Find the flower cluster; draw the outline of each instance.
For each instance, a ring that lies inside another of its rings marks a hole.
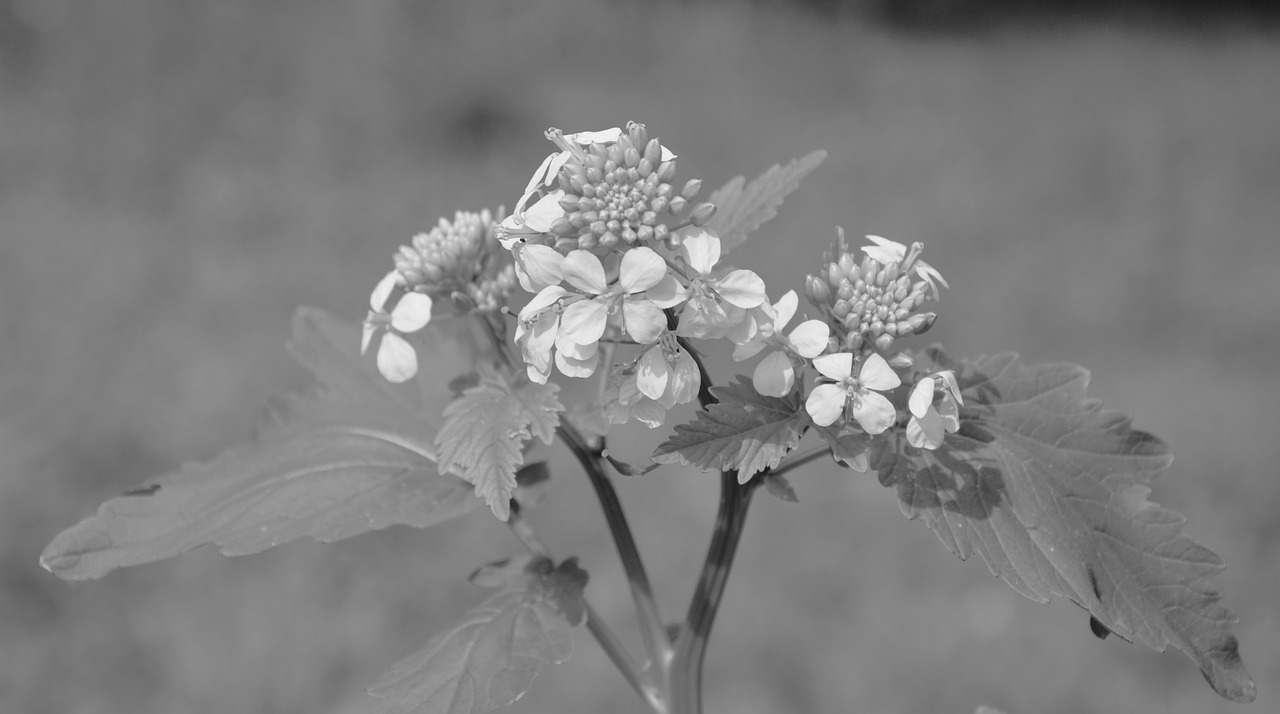
[[[857,351],[868,343],[881,352],[889,352],[896,338],[925,332],[932,326],[937,313],[917,312],[924,303],[938,298],[937,283],[948,286],[939,273],[919,258],[923,245],[918,242],[909,247],[877,236],[866,236],[874,245],[861,248],[865,255],[860,262],[846,247],[843,231],[838,229],[836,243],[825,257],[827,264],[820,274],[806,277],[805,291],[809,301],[826,315],[843,348]]]
[[[395,268],[384,276],[370,295],[370,311],[364,322],[361,349],[362,354],[368,350],[374,338],[381,335],[377,356],[378,369],[391,382],[404,382],[417,373],[417,356],[407,337],[429,324],[434,304],[445,298],[459,311],[496,312],[504,307],[516,284],[515,267],[497,240],[495,219],[487,209],[479,213],[457,212],[452,222],[442,218],[430,231],[416,235],[409,245],[401,246],[394,257]],[[394,294],[400,294],[395,306],[389,312],[386,307]]]

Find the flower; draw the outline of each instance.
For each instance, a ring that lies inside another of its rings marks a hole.
[[[821,356],[813,360],[815,368],[824,376],[835,382],[816,385],[806,400],[806,410],[818,426],[829,426],[848,413],[871,435],[882,433],[896,421],[896,410],[887,398],[877,392],[893,389],[901,384],[900,378],[880,355],[873,353],[864,359],[857,377],[852,376],[854,354],[845,352]]]
[[[370,303],[371,309],[363,325],[361,348],[361,355],[367,351],[375,335],[382,333],[382,337],[378,350],[376,360],[379,371],[390,382],[399,383],[409,380],[415,375],[418,367],[416,354],[411,344],[402,336],[420,330],[430,321],[432,304],[430,296],[420,292],[407,292],[389,314],[384,311],[385,305],[394,289],[402,286],[403,277],[396,271],[392,271],[381,280],[371,294]]]
[[[511,248],[515,266],[515,274],[520,284],[527,292],[536,293],[549,286],[558,284],[564,279],[561,270],[565,256],[546,244],[518,243]]]
[[[757,392],[766,396],[782,397],[789,393],[794,385],[795,369],[790,355],[794,354],[810,360],[827,349],[830,332],[828,325],[820,320],[809,320],[800,324],[788,335],[782,335],[781,331],[794,315],[799,301],[795,291],[789,291],[766,311],[772,314],[771,327],[759,330],[749,340],[735,348],[733,357],[737,362],[750,358],[769,345],[777,347],[758,364],[753,374],[753,384]],[[761,307],[769,306],[767,300]]]
[[[681,314],[677,333],[683,336],[702,338],[716,338],[725,336],[731,328],[746,317],[744,310],[760,306],[767,298],[764,281],[751,270],[714,271],[721,256],[721,241],[715,233],[704,228],[692,228],[682,231],[680,246],[687,264],[695,274],[689,281],[687,304]]]
[[[626,252],[621,259],[617,282],[609,285],[602,262],[592,253],[582,250],[570,251],[561,266],[564,280],[591,297],[568,304],[561,319],[561,328],[567,338],[578,345],[589,345],[598,342],[605,330],[609,317],[621,308],[623,327],[633,340],[643,344],[655,343],[667,324],[662,308],[678,304],[683,298],[674,279],[668,275],[665,261],[654,251],[646,247],[638,247]],[[646,291],[654,291],[653,297],[647,295]]]
[[[635,360],[615,367],[609,378],[610,385],[603,398],[606,416],[611,423],[618,424],[625,423],[634,418],[654,429],[664,423],[668,410],[677,404],[686,403],[695,400],[702,383],[696,360],[679,346],[674,334],[666,331],[656,344],[649,347]]]
[[[909,443],[913,446],[932,450],[941,445],[946,433],[954,433],[959,430],[958,406],[964,404],[953,371],[947,370],[931,376],[920,379],[912,389],[908,404],[912,416],[908,423],[906,432]],[[942,386],[941,392],[934,391]]]
[[[562,311],[558,301],[571,294],[561,286],[548,286],[539,292],[519,313],[514,338],[521,351],[527,366],[529,380],[544,385],[549,376],[552,360],[552,349],[556,346]]]

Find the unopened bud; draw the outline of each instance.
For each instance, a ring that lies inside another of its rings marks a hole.
[[[632,145],[638,147],[645,146],[648,142],[647,132],[644,124],[632,121],[629,121],[625,128],[629,139]]]
[[[910,334],[922,334],[928,331],[933,325],[937,317],[936,313],[920,313],[913,316],[907,320],[910,330]]]
[[[686,207],[688,202],[683,196],[677,195],[670,200],[669,205],[669,211],[673,214],[681,213]]]
[[[702,185],[701,179],[689,179],[679,194],[688,200],[693,200],[700,192]]]
[[[639,151],[633,147],[628,147],[623,154],[623,164],[630,168],[635,168],[639,165],[641,158]]]
[[[888,351],[892,346],[894,339],[894,337],[886,333],[887,334],[882,334],[875,339],[875,344],[878,351]]]
[[[660,182],[666,183],[670,181],[674,176],[676,168],[674,161],[666,161],[659,164],[656,174]]]
[[[644,150],[644,158],[654,165],[660,165],[662,156],[661,147],[659,141],[656,137],[643,144]]]
[[[708,202],[704,202],[695,206],[690,217],[690,221],[694,226],[701,227],[707,225],[715,215],[718,209],[715,204]]]

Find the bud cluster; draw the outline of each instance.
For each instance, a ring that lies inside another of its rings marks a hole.
[[[896,338],[924,333],[934,324],[936,312],[917,312],[926,302],[937,299],[938,292],[933,279],[941,280],[937,273],[919,258],[923,244],[915,243],[908,249],[900,244],[873,236],[867,236],[878,245],[863,248],[865,254],[860,261],[846,246],[843,231],[838,229],[837,238],[831,250],[824,257],[826,264],[819,274],[806,276],[805,293],[810,302],[827,316],[839,348],[856,352],[867,346],[881,352],[890,351]]]
[[[409,245],[401,246],[394,257],[395,267],[405,290],[423,292],[433,296],[465,297],[472,308],[485,311],[496,311],[503,306],[516,284],[514,266],[496,239],[496,224],[490,211],[486,209],[479,213],[458,211],[451,223],[442,217],[430,231],[416,235]]]

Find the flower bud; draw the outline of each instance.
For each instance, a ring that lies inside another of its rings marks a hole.
[[[699,227],[707,225],[715,215],[718,209],[715,204],[708,202],[704,202],[695,206],[690,217],[690,221],[694,226]]]
[[[702,185],[701,179],[692,179],[687,181],[684,187],[679,194],[687,200],[693,200],[700,192]]]

